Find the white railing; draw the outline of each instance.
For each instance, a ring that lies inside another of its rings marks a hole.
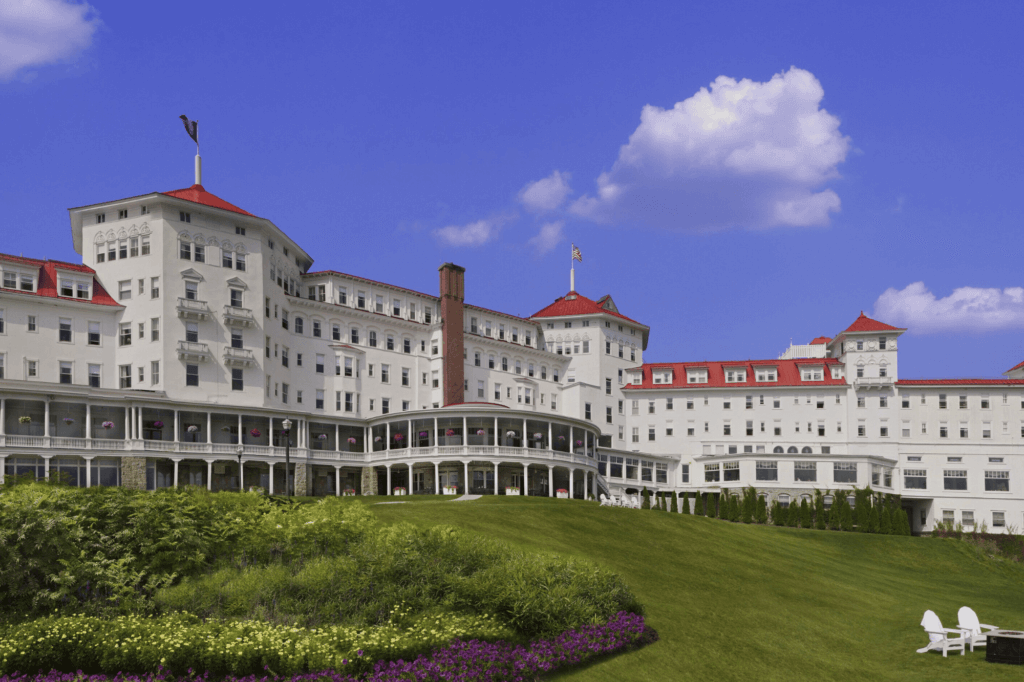
[[[7,435],[6,440],[6,447],[43,447],[45,443],[45,436],[40,436]]]
[[[51,437],[50,442],[50,447],[56,448],[73,449],[87,449],[89,445],[89,440],[84,438],[62,437]]]
[[[254,324],[254,316],[250,309],[225,305],[224,308],[224,318],[226,323],[239,322],[245,325]]]
[[[886,376],[887,377],[860,377],[854,378],[854,387],[875,387],[888,386],[892,384],[895,378]]]
[[[180,297],[179,296],[177,306],[178,310],[181,311],[200,313],[208,315],[210,311],[209,307],[206,301],[197,300]]]

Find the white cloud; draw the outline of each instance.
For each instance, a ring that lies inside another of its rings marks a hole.
[[[543,255],[554,249],[563,239],[563,234],[564,220],[544,224],[536,236],[528,240],[528,244],[537,250],[538,255]]]
[[[668,110],[648,104],[641,112],[641,121],[609,171],[599,175],[595,196],[585,195],[571,205],[573,213],[602,223],[629,222],[690,231],[705,231],[739,227],[757,228],[822,225],[829,223],[829,214],[840,209],[839,195],[821,185],[838,176],[837,165],[845,159],[851,142],[839,132],[839,120],[819,106],[825,91],[812,73],[794,67],[764,83],[719,76],[712,84]]]
[[[13,77],[22,69],[71,59],[91,44],[93,35],[100,23],[93,8],[87,3],[76,3],[63,0],[1,0],[0,5],[0,80],[7,80]]]
[[[1014,287],[1004,289],[967,287],[958,288],[945,298],[938,298],[921,282],[916,282],[901,290],[890,288],[879,297],[874,306],[874,317],[885,322],[905,327],[914,332],[928,333],[954,331],[961,332],[977,332],[1024,328],[1024,288]]]
[[[512,218],[505,216],[501,216],[479,220],[465,225],[450,225],[433,231],[434,236],[446,245],[460,247],[473,247],[483,245],[497,238],[502,225]]]
[[[550,212],[560,207],[571,192],[568,182],[570,174],[555,170],[550,176],[526,185],[519,193],[519,199],[529,211],[537,213]]]

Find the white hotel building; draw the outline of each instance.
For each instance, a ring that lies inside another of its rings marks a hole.
[[[277,226],[220,199],[197,184],[187,189],[143,195],[70,209],[72,236],[83,265],[0,255],[0,458],[2,475],[62,476],[76,486],[117,485],[150,489],[191,483],[226,491],[250,485],[285,492],[286,449],[297,494],[391,494],[397,488],[430,495],[452,487],[469,493],[551,495],[563,488],[579,499],[600,492],[667,491],[717,493],[750,485],[786,505],[819,490],[862,488],[901,495],[915,532],[927,532],[944,519],[998,531],[1024,527],[1024,362],[997,379],[899,380],[899,329],[862,315],[836,336],[789,348],[778,360],[645,363],[649,327],[620,314],[610,296],[593,300],[572,291],[527,319],[465,304],[463,268],[442,265],[438,296],[333,271],[311,271],[313,259]]]

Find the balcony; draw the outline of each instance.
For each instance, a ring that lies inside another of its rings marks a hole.
[[[201,321],[209,318],[211,313],[207,302],[203,301],[179,297],[177,300],[177,311],[180,318],[197,320]]]
[[[255,323],[254,315],[250,309],[225,305],[224,307],[223,320],[226,326],[252,327]]]
[[[203,343],[186,341],[178,341],[177,354],[179,360],[189,360],[203,362],[211,359],[212,355],[207,344]]]
[[[251,367],[256,365],[255,357],[252,351],[244,348],[235,348],[230,346],[224,348],[224,363],[226,366],[247,367]]]
[[[894,381],[893,377],[885,376],[887,377],[862,377],[854,378],[854,387],[858,389],[887,388],[892,386]]]

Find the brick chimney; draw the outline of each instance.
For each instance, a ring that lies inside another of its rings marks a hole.
[[[446,263],[439,267],[442,335],[443,405],[464,403],[464,278],[465,268],[451,263]]]

